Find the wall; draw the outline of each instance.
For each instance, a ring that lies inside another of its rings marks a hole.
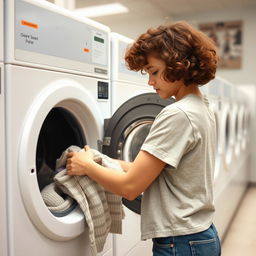
[[[243,44],[242,65],[241,69],[227,70],[218,70],[217,75],[221,76],[232,82],[234,84],[256,84],[256,78],[255,74],[256,70],[256,50],[254,49],[256,44],[255,30],[256,18],[256,8],[241,8],[237,9],[233,9],[217,11],[213,11],[199,14],[191,15],[177,16],[173,18],[176,20],[185,20],[194,25],[195,26],[202,22],[217,22],[222,21],[243,20]]]
[[[251,110],[251,148],[250,146],[251,155],[249,167],[250,167],[250,181],[256,184],[256,172],[255,168],[256,164],[256,136],[253,136],[256,130],[256,120],[255,118],[256,104],[256,52],[255,48],[256,42],[255,32],[256,26],[256,8],[241,8],[239,9],[227,10],[207,12],[207,13],[193,15],[187,16],[178,16],[173,18],[176,20],[184,20],[190,23],[195,26],[202,22],[217,22],[222,21],[243,20],[243,42],[242,65],[241,69],[227,70],[222,69],[217,71],[217,75],[218,75],[230,81],[234,84],[237,85],[247,93],[249,106]]]
[[[256,70],[256,50],[254,50],[256,43],[255,31],[256,27],[256,8],[250,8],[228,9],[217,11],[212,11],[188,15],[176,16],[167,18],[161,15],[152,15],[151,17],[135,16],[128,21],[125,19],[120,19],[118,15],[107,19],[105,18],[97,18],[96,20],[105,24],[110,27],[113,31],[124,35],[134,39],[139,35],[144,32],[150,27],[155,27],[167,21],[177,20],[185,20],[197,27],[198,23],[205,22],[215,22],[222,21],[243,20],[243,44],[242,65],[241,69],[227,70],[218,70],[217,75],[221,76],[232,82],[234,84],[256,84],[256,78],[255,74]]]
[[[256,52],[255,48],[256,42],[256,38],[255,34],[256,28],[256,7],[252,8],[246,8],[232,9],[216,11],[212,11],[190,15],[185,15],[166,18],[160,15],[145,18],[145,17],[130,19],[128,23],[127,20],[113,17],[109,19],[99,20],[97,21],[104,23],[112,29],[110,30],[117,32],[134,39],[140,34],[144,32],[147,28],[152,26],[155,27],[167,21],[174,21],[183,20],[187,21],[194,26],[197,27],[199,23],[239,20],[243,20],[243,42],[242,65],[241,69],[227,70],[218,70],[216,74],[230,81],[236,85],[245,85],[243,89],[247,90],[251,97],[248,99],[252,108],[256,105],[255,101],[256,99]],[[252,160],[251,167],[252,165],[251,181],[256,182],[256,170],[253,169],[256,164],[256,156],[252,155]],[[252,128],[256,131],[256,122],[253,118]],[[254,135],[252,144],[256,145],[256,137]],[[251,150],[256,153],[256,146]],[[255,90],[252,88],[255,84]],[[251,86],[245,86],[249,84]]]

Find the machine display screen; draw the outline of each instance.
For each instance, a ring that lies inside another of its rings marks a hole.
[[[108,84],[107,82],[103,82],[99,81],[98,84],[98,99],[107,99],[109,98],[108,89]]]
[[[104,39],[96,36],[94,36],[94,41],[96,41],[104,44]]]

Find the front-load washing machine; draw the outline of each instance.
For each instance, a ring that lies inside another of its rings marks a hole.
[[[221,124],[220,126],[221,118],[221,83],[218,77],[216,77],[216,78],[212,80],[204,86],[205,88],[205,94],[207,95],[212,111],[214,112],[216,125],[216,149],[215,162],[214,177],[215,195],[215,197],[218,193],[222,171],[221,164],[221,157],[223,149],[221,141]]]
[[[1,35],[0,40],[0,62],[2,63],[4,59],[4,17],[3,4],[3,0],[0,0],[0,37]]]
[[[55,169],[55,161],[66,148],[71,145],[83,146],[89,144],[96,149],[98,145],[97,140],[102,140],[104,119],[110,116],[109,66],[110,62],[109,52],[109,28],[93,21],[76,16],[65,10],[43,1],[21,0],[5,1],[6,23],[6,61],[5,65],[6,99],[7,171],[8,241],[8,256],[37,255],[60,256],[78,256],[91,255],[88,231],[83,214],[78,206],[67,211],[65,215],[60,217],[51,213],[46,206],[40,192],[39,185],[51,169]],[[109,235],[103,251],[100,255],[113,256],[112,241],[112,235]]]
[[[0,255],[7,255],[7,222],[6,201],[6,152],[5,146],[6,142],[5,137],[5,96],[4,75],[4,66],[2,62],[0,62],[0,228],[2,235],[1,233],[0,246]]]
[[[206,93],[208,97],[210,103],[210,107],[211,107],[215,115],[216,127],[216,154],[215,158],[214,181],[214,198],[216,211],[214,217],[214,222],[218,229],[220,235],[221,237],[224,231],[222,227],[223,227],[223,220],[224,222],[223,215],[224,203],[222,199],[225,185],[226,173],[223,169],[223,163],[224,149],[225,151],[223,140],[225,136],[225,130],[223,130],[223,105],[222,96],[223,82],[220,77],[216,77],[216,78],[212,80],[206,85],[205,84],[206,89]]]
[[[127,68],[124,58],[126,50],[127,50],[130,44],[132,44],[133,40],[127,37],[117,33],[111,31],[111,80],[112,102],[112,114],[125,102],[129,99],[137,95],[150,92],[154,92],[151,86],[148,85],[148,74],[141,74],[141,72],[135,72]]]
[[[148,84],[147,76],[127,69],[125,65],[124,56],[125,51],[132,41],[131,39],[116,33],[111,33],[111,80],[112,100],[112,116],[110,120],[106,120],[105,127],[105,136],[103,142],[103,152],[113,158],[121,159],[127,161],[133,161],[139,151],[142,144],[148,133],[154,119],[164,106],[170,104],[175,100],[161,100],[157,94],[152,92],[152,88]],[[141,241],[140,224],[140,215],[141,199],[142,195],[132,201],[123,199],[125,215],[126,216],[123,222],[123,235],[114,235],[114,256],[124,256],[151,255],[152,248],[152,244],[151,240]]]
[[[5,102],[5,96],[4,73],[4,48],[3,17],[3,0],[0,0],[0,228],[1,232],[0,247],[0,255],[7,255],[7,228],[6,195],[6,182],[5,151],[5,122],[4,118]]]
[[[222,119],[223,143],[224,147],[223,154],[223,167],[227,172],[231,171],[233,157],[234,155],[234,142],[232,124],[233,126],[232,117],[233,106],[232,95],[232,87],[233,85],[227,81],[223,79],[222,80],[222,107],[223,105],[222,112]]]
[[[237,93],[235,85],[234,85],[222,78],[220,78],[222,92],[221,93],[221,142],[219,142],[223,145],[221,171],[220,180],[220,188],[216,197],[215,205],[216,205],[215,223],[219,232],[220,238],[223,238],[230,222],[247,185],[246,173],[244,171],[240,171],[241,167],[242,155],[240,154],[239,137],[239,110],[241,102],[236,97],[243,97]]]
[[[244,111],[241,127],[242,127],[242,133],[241,140],[242,148],[242,152],[244,152],[244,164],[243,170],[249,174],[247,179],[251,182],[255,182],[255,160],[254,151],[255,153],[255,141],[254,143],[255,138],[254,133],[255,135],[255,101],[256,103],[255,97],[256,93],[255,92],[255,84],[242,84],[238,85],[238,90],[243,94],[245,98]]]

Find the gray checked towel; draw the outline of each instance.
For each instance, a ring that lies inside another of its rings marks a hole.
[[[122,205],[122,198],[119,196],[107,191],[101,186],[87,176],[70,176],[66,174],[66,168],[55,175],[54,180],[57,187],[72,198],[76,200],[83,212],[89,228],[89,235],[91,250],[93,256],[102,251],[108,234],[110,232],[120,234],[122,233],[122,220],[124,217],[124,213]],[[96,150],[92,149],[95,161],[105,167],[122,171],[120,164],[116,161],[101,153]],[[77,152],[82,149],[76,146],[71,146],[64,151],[61,156],[56,162],[56,169],[65,166],[68,152]]]

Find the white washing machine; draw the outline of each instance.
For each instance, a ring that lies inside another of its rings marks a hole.
[[[216,125],[216,133],[217,137],[216,146],[215,167],[214,172],[214,198],[216,209],[214,218],[214,222],[217,227],[220,234],[222,234],[223,210],[222,212],[223,207],[222,203],[223,191],[225,186],[226,172],[223,168],[223,156],[225,156],[225,145],[223,141],[225,137],[226,130],[223,129],[224,125],[223,124],[223,111],[222,90],[223,82],[220,77],[216,77],[216,78],[212,80],[205,86],[206,90],[205,90],[208,97],[210,103],[210,107],[211,107],[215,115]]]
[[[175,100],[161,100],[148,84],[148,77],[139,72],[129,71],[125,65],[124,56],[125,51],[132,40],[126,37],[116,33],[111,33],[111,64],[112,70],[111,75],[112,105],[112,116],[110,120],[106,120],[105,127],[105,137],[103,143],[103,152],[113,158],[122,159],[128,161],[133,161],[139,151],[142,144],[148,133],[154,119],[164,106],[170,104]],[[125,214],[126,216],[123,222],[123,235],[114,235],[114,256],[123,256],[152,255],[152,244],[151,240],[141,241],[140,222],[140,215],[141,199],[141,195],[133,201],[123,199]]]
[[[4,64],[3,66],[4,58],[4,45],[3,18],[3,0],[0,0],[0,228],[1,232],[0,247],[0,255],[7,255],[7,229],[6,196],[6,183],[5,150],[5,123],[4,119],[5,101],[5,97],[4,74]]]
[[[154,92],[151,86],[148,85],[148,74],[141,74],[141,72],[135,72],[128,69],[125,63],[124,57],[126,50],[133,41],[133,40],[120,34],[111,31],[111,80],[112,102],[112,113],[114,113],[123,103],[137,95],[141,95],[139,94]]]
[[[8,254],[3,255],[15,256],[34,255],[42,256],[46,255],[51,256],[79,256],[90,255],[89,245],[88,230],[83,214],[78,206],[62,217],[54,216],[45,205],[40,193],[39,184],[44,173],[39,177],[41,170],[47,166],[46,171],[55,168],[55,161],[67,147],[74,144],[82,147],[87,143],[96,149],[98,145],[97,140],[102,140],[104,119],[110,116],[111,109],[109,91],[109,66],[110,62],[109,51],[109,28],[90,20],[77,17],[65,10],[43,1],[21,0],[5,1],[6,23],[6,57],[5,70],[6,92],[7,178],[8,222]],[[107,239],[103,252],[99,255],[113,256],[112,241],[112,234]]]
[[[3,40],[4,36],[4,17],[3,4],[3,0],[0,0],[0,36],[1,34],[0,43],[0,62],[2,63],[4,59],[4,38]]]
[[[236,87],[224,79],[220,78],[222,92],[221,93],[221,131],[222,137],[220,142],[223,146],[222,154],[221,171],[219,181],[220,183],[215,202],[216,207],[215,222],[219,232],[220,237],[223,238],[230,222],[247,185],[248,179],[247,171],[241,165],[243,156],[241,154],[241,149],[239,139],[239,109],[241,108],[242,100],[241,101],[242,96],[237,93]]]
[[[242,126],[242,150],[244,150],[244,159],[245,157],[244,164],[244,170],[248,170],[249,177],[249,181],[255,183],[256,179],[255,170],[255,151],[256,153],[255,146],[255,136],[254,136],[256,128],[255,112],[256,106],[255,108],[256,98],[255,84],[240,84],[242,85],[238,85],[238,90],[245,95],[244,113],[243,117]]]
[[[241,145],[239,137],[240,135],[239,125],[241,116],[240,111],[242,107],[243,101],[243,94],[239,93],[236,86],[234,84],[232,87],[232,114],[231,112],[232,118],[232,126],[233,132],[232,130],[233,138],[233,154],[232,167],[231,167],[235,172],[239,167],[240,169],[239,164],[241,163],[241,159],[243,158],[241,149]]]
[[[238,104],[239,108],[238,106],[237,131],[238,129],[237,136],[237,144],[239,145],[239,149],[236,148],[236,158],[237,168],[238,168],[237,172],[244,176],[239,180],[244,181],[247,183],[249,179],[248,178],[249,173],[248,168],[248,158],[249,154],[248,153],[250,152],[248,148],[249,144],[248,140],[246,144],[246,135],[249,124],[246,124],[246,115],[248,108],[247,100],[246,96],[243,91],[240,90],[239,87],[236,87],[236,97]]]
[[[221,164],[223,148],[223,144],[221,142],[222,135],[221,134],[221,82],[220,80],[217,76],[216,78],[212,80],[207,84],[204,87],[204,91],[203,91],[207,96],[209,100],[210,106],[213,111],[215,116],[216,126],[216,147],[215,164],[214,175],[215,195],[218,191],[220,182],[221,173],[222,171]]]
[[[233,125],[232,119],[233,115],[232,114],[234,106],[232,98],[233,93],[232,90],[232,86],[234,86],[227,81],[223,79],[222,80],[222,107],[223,105],[222,112],[222,126],[223,136],[222,141],[224,145],[223,156],[223,167],[227,172],[232,171],[233,162],[232,162],[234,155],[234,138],[233,129],[232,125]]]

